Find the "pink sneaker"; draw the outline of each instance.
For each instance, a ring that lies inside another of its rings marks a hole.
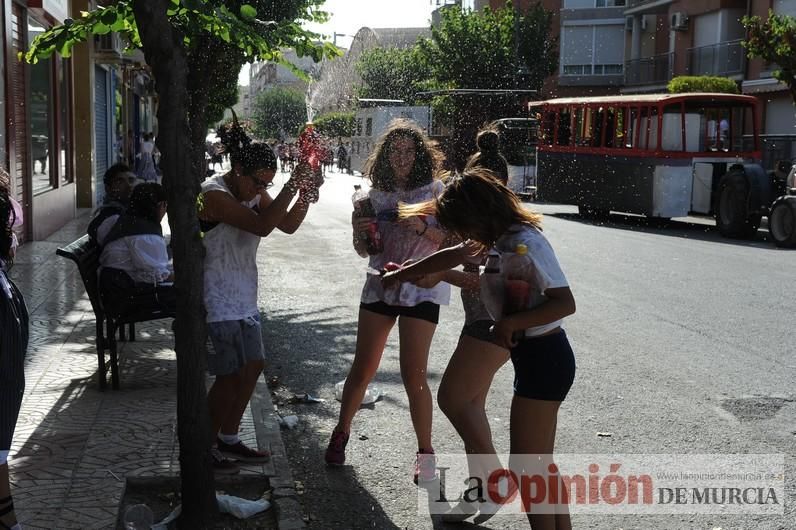
[[[415,484],[434,481],[437,477],[436,472],[436,461],[433,449],[420,449],[417,453],[414,471],[414,475],[413,479]]]
[[[327,465],[342,466],[345,462],[345,448],[348,442],[350,434],[339,431],[334,431],[329,442],[325,455],[325,460]]]

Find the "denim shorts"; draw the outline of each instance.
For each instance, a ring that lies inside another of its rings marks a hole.
[[[212,351],[208,351],[208,370],[213,376],[230,375],[239,372],[248,362],[265,360],[265,356],[259,315],[254,315],[241,320],[223,321],[208,323],[208,332],[212,345]]]
[[[565,399],[574,381],[576,367],[574,355],[564,330],[552,334],[535,337],[528,337],[521,340],[511,351],[511,358],[515,369],[514,392],[516,396],[525,398],[560,402]]]

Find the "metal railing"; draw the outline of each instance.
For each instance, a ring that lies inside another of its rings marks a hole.
[[[715,75],[724,76],[742,74],[745,60],[745,51],[741,44],[742,39],[688,49],[688,75]]]
[[[625,85],[634,85],[657,84],[666,83],[672,79],[675,56],[674,52],[627,61],[625,64]]]

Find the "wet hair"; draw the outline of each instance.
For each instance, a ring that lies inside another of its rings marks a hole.
[[[476,139],[476,143],[479,150],[468,159],[465,168],[465,170],[478,166],[492,171],[495,175],[503,184],[507,184],[508,180],[508,165],[506,159],[499,153],[499,138],[497,130],[493,126],[489,126],[478,132]]]
[[[396,191],[395,180],[389,157],[389,153],[392,145],[397,139],[408,138],[414,143],[415,151],[415,161],[407,183],[407,189],[414,189],[429,184],[437,177],[443,155],[436,146],[425,134],[416,123],[406,119],[396,119],[391,121],[386,130],[378,139],[373,150],[364,165],[363,172],[370,180],[372,187],[382,191]]]
[[[4,170],[0,169],[0,259],[7,262],[11,261],[11,246],[13,238],[12,227],[16,219],[16,214],[10,199],[8,186],[3,182],[4,178]]]
[[[454,175],[445,180],[446,187],[438,197],[427,202],[413,205],[402,204],[399,208],[399,216],[404,218],[420,215],[433,215],[440,225],[449,232],[457,234],[460,238],[476,240],[486,247],[490,247],[514,224],[521,223],[530,225],[540,230],[542,215],[525,209],[517,196],[495,177],[494,173],[480,167],[474,167],[465,170],[461,175]]]
[[[253,141],[239,124],[235,122],[228,125],[220,126],[218,134],[225,152],[229,153],[232,166],[245,175],[250,175],[259,170],[265,169],[275,171],[277,167],[277,159],[268,143]]]
[[[160,184],[153,182],[139,184],[133,188],[127,213],[133,216],[149,220],[156,223],[160,223],[159,212],[159,203],[167,201],[167,196],[164,188]]]
[[[114,180],[121,175],[125,173],[130,173],[131,169],[125,164],[117,163],[108,168],[104,174],[103,179],[104,184],[106,187],[111,185]]]

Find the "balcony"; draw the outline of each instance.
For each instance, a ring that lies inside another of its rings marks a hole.
[[[646,14],[664,14],[668,13],[669,5],[673,3],[674,0],[631,0],[627,2],[627,7],[624,13],[626,16]]]
[[[661,84],[665,84],[672,79],[675,54],[673,53],[662,54],[628,61],[625,64],[625,85],[631,86]]]
[[[743,74],[745,52],[740,39],[696,48],[689,48],[688,53],[688,75],[703,75],[730,76]]]

